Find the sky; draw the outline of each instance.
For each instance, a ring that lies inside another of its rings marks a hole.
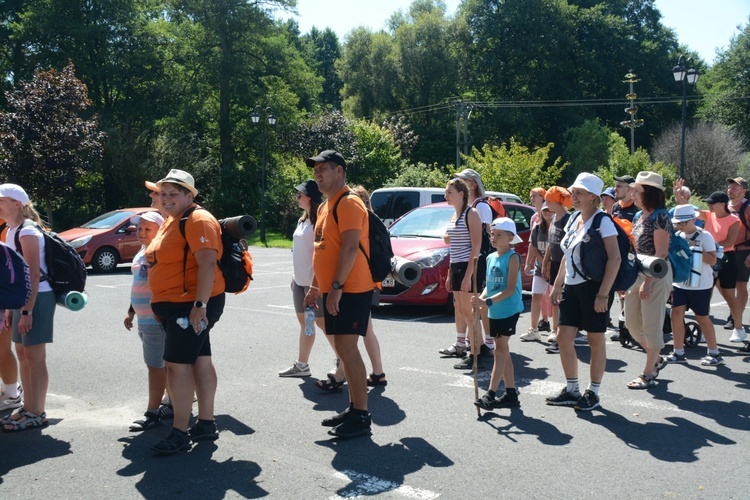
[[[716,49],[724,49],[728,46],[732,36],[738,33],[737,25],[746,25],[750,16],[750,0],[656,0],[656,6],[663,15],[662,23],[676,31],[679,42],[698,52],[707,64],[711,64],[715,60]],[[335,31],[342,43],[346,34],[356,27],[365,26],[377,31],[384,28],[387,20],[391,15],[399,10],[407,10],[412,0],[297,0],[299,16],[296,17],[302,33],[306,33],[314,26],[320,29],[329,27]],[[448,14],[453,15],[461,0],[445,0]],[[287,13],[279,13],[278,17],[285,18],[290,17]]]

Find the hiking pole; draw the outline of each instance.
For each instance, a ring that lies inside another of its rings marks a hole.
[[[473,367],[474,395],[475,401],[479,399],[478,380],[478,357],[481,352],[481,345],[477,339],[481,340],[481,336],[478,333],[481,322],[480,317],[479,307],[476,303],[472,306],[473,318],[473,331],[474,333],[472,342],[475,347],[478,346],[478,350],[477,354],[472,356],[473,360]],[[473,292],[475,297],[478,295],[477,282],[478,258],[475,257],[473,261]],[[479,418],[481,415],[481,409],[476,405],[477,414]]]

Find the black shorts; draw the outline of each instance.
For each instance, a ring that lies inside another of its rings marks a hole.
[[[745,261],[750,254],[750,250],[735,250],[736,261],[737,269],[737,282],[741,282],[746,283],[750,280],[750,268],[745,266]]]
[[[607,303],[607,311],[599,313],[594,310],[594,303],[602,282],[592,280],[580,284],[563,286],[562,295],[559,306],[559,324],[563,326],[571,326],[590,333],[602,333],[606,331],[610,317],[610,309],[615,295],[610,291]]]
[[[561,262],[557,262],[550,260],[550,274],[548,282],[550,286],[554,286],[555,281],[559,273],[560,267]]]
[[[369,322],[372,303],[372,297],[373,291],[361,293],[342,293],[339,305],[339,313],[335,316],[331,315],[325,307],[324,310],[324,317],[326,332],[327,335],[343,335],[354,334],[362,336],[366,335]],[[323,294],[323,302],[326,303],[328,294]]]
[[[185,330],[177,324],[177,318],[189,317],[194,302],[173,303],[165,302],[151,304],[153,312],[160,322],[165,332],[164,361],[181,364],[194,364],[199,356],[211,356],[210,332],[223,313],[225,302],[225,294],[221,293],[209,299],[207,303],[207,312],[208,325],[198,336],[190,325]]]
[[[461,291],[461,283],[462,283],[467,271],[469,263],[467,262],[459,262],[450,264],[451,282],[452,291]],[[470,292],[474,292],[473,280],[470,288]]]
[[[710,304],[712,293],[712,288],[696,290],[673,287],[672,298],[672,308],[685,306],[693,311],[696,316],[709,316]]]
[[[724,289],[735,289],[738,278],[737,265],[737,259],[735,255],[735,251],[729,251],[724,254],[721,262],[721,266],[717,277],[720,287]]]
[[[494,338],[505,336],[509,337],[515,335],[517,322],[521,314],[516,314],[510,317],[499,319],[489,319],[490,331],[490,336]]]

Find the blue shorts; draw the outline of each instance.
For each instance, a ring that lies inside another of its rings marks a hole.
[[[697,290],[673,287],[672,298],[672,308],[685,306],[693,311],[696,316],[708,316],[710,311],[710,304],[712,293],[712,288],[706,289],[697,289]]]

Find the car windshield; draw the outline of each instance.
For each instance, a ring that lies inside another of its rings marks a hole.
[[[444,236],[448,224],[451,218],[455,213],[454,207],[449,206],[442,207],[422,207],[414,210],[404,216],[388,228],[392,237],[417,237],[440,238]]]
[[[116,226],[121,223],[127,218],[129,219],[131,216],[136,215],[136,212],[115,210],[102,215],[82,225],[81,228],[92,229],[109,229]]]

